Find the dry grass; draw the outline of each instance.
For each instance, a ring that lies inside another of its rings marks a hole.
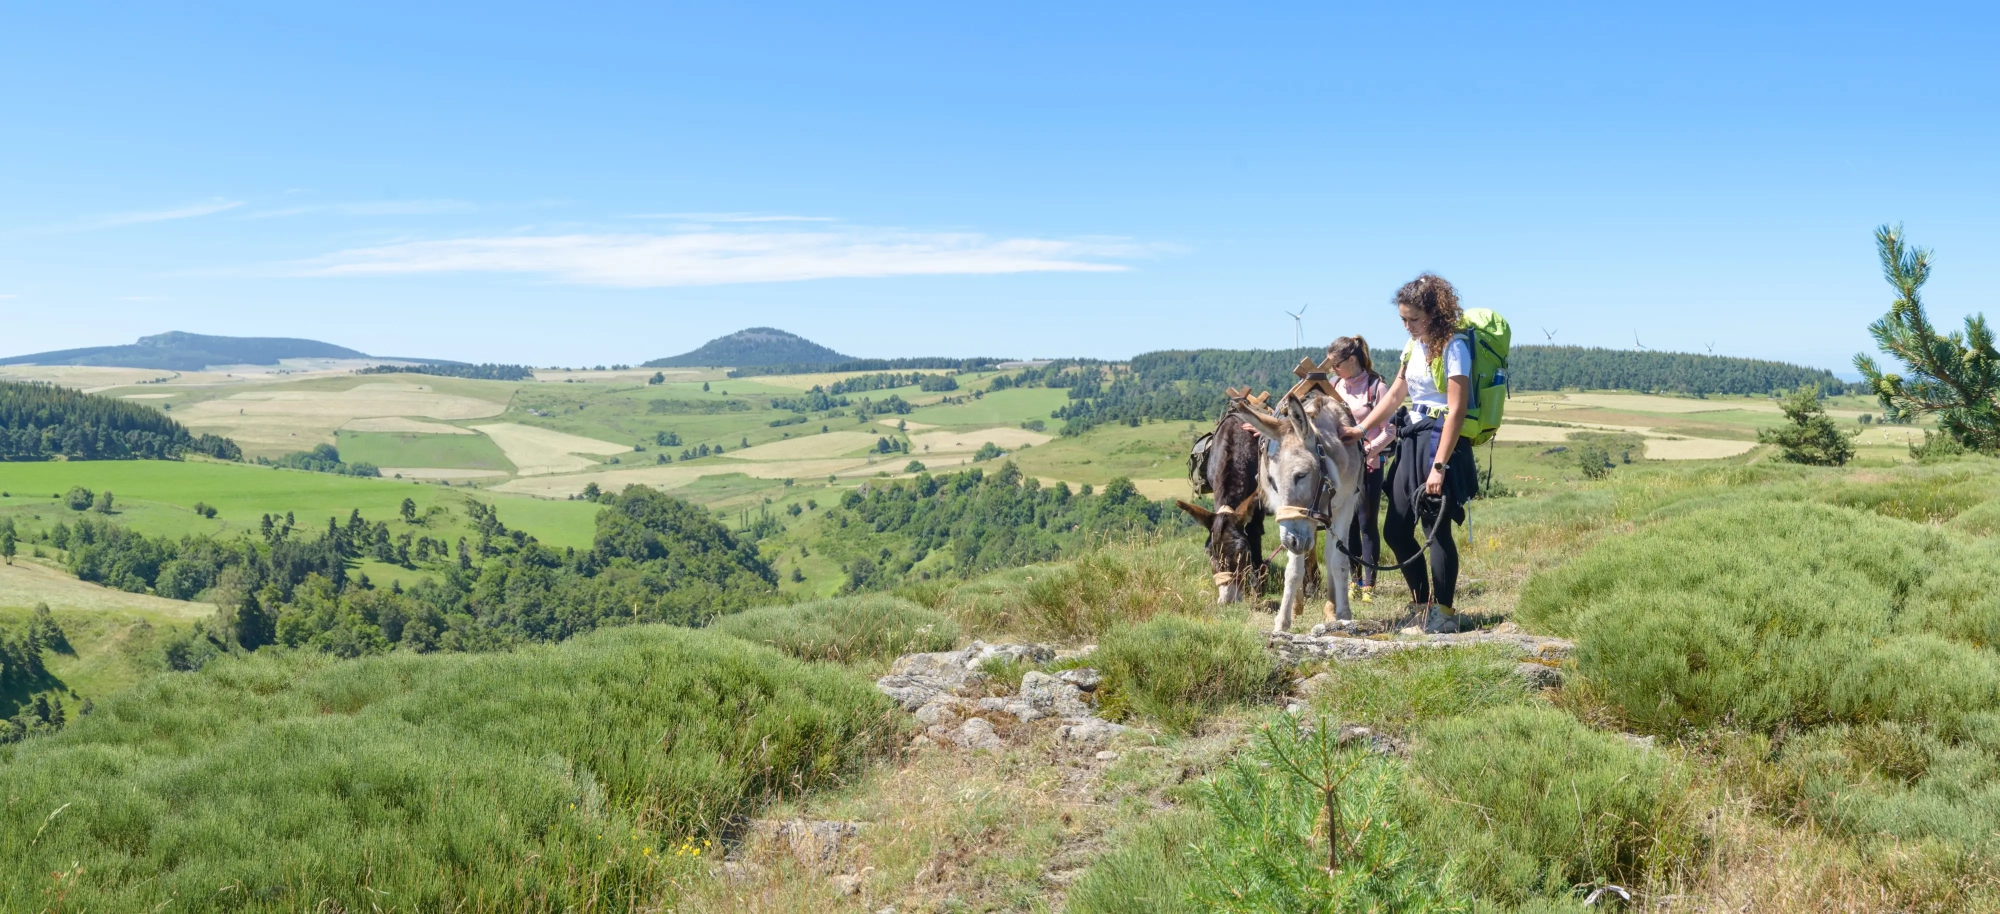
[[[835,458],[876,444],[883,434],[854,431],[832,431],[822,434],[806,434],[729,452],[725,455],[738,460],[757,461],[788,461]]]
[[[1023,446],[1043,445],[1053,440],[1053,436],[1016,427],[995,427],[962,432],[952,431],[927,432],[911,436],[912,453],[920,456],[925,453],[959,453],[976,451],[989,442],[1004,450],[1012,450]]]
[[[0,607],[31,607],[38,603],[47,603],[52,609],[95,612],[118,611],[135,611],[181,619],[199,619],[213,615],[215,607],[209,604],[180,601],[110,589],[76,579],[63,571],[25,558],[17,558],[12,565],[0,564]]]
[[[505,471],[430,467],[380,467],[380,472],[383,477],[422,480],[447,479],[503,478],[509,475]]]
[[[1233,755],[1245,741],[1247,714],[1213,721],[1204,737],[1184,740],[1132,739],[1113,745],[1121,757],[1104,762],[1094,757],[1099,747],[1069,747],[1055,741],[1053,725],[994,724],[1008,745],[995,753],[932,748],[911,751],[892,766],[882,766],[848,788],[773,810],[768,819],[821,819],[863,822],[859,835],[842,842],[840,853],[822,865],[806,865],[783,840],[752,839],[726,874],[719,860],[714,877],[697,882],[676,910],[683,912],[879,911],[888,906],[901,914],[932,912],[1062,911],[1068,886],[1103,853],[1107,833],[1172,809],[1182,790]],[[842,896],[835,876],[858,877],[855,894]]]
[[[350,431],[463,435],[477,434],[468,429],[436,422],[428,422],[402,417],[373,417],[353,420],[342,426],[341,430]]]
[[[1696,438],[1682,438],[1672,439],[1649,436],[1644,443],[1646,458],[1658,460],[1699,460],[1727,458],[1747,453],[1758,445],[1753,441],[1739,441]]]
[[[620,444],[513,423],[496,423],[472,427],[493,440],[516,467],[518,475],[527,476],[573,472],[596,466],[598,462],[578,455],[614,455],[632,451],[632,445]]]

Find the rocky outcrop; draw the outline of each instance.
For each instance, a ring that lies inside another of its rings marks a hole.
[[[1563,639],[1525,634],[1517,631],[1479,631],[1457,634],[1358,637],[1328,630],[1328,626],[1316,625],[1308,634],[1272,632],[1267,635],[1270,648],[1282,666],[1291,667],[1318,660],[1351,661],[1372,659],[1400,651],[1431,649],[1484,644],[1502,645],[1518,650],[1525,660],[1556,664],[1568,658],[1574,647],[1573,642]]]
[[[1058,657],[1056,649],[1036,644],[989,644],[977,641],[963,650],[905,655],[894,661],[888,674],[877,680],[877,688],[926,725],[926,733],[918,739],[926,744],[955,746],[966,749],[997,749],[1005,744],[1005,735],[995,722],[1011,725],[1047,721],[1058,724],[1057,736],[1060,741],[1094,745],[1104,743],[1128,728],[1096,717],[1090,697],[1101,681],[1101,675],[1092,668],[1068,669],[1054,676],[1034,669],[1024,673],[1020,687],[1010,696],[978,696],[986,687],[988,676],[982,669],[990,662],[1045,663]],[[1095,646],[1060,653],[1071,658],[1089,656]]]

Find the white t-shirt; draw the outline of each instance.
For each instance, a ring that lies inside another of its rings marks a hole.
[[[1429,365],[1429,356],[1422,343],[1413,340],[1412,349],[1414,356],[1404,372],[1409,401],[1434,412],[1441,412],[1449,406],[1445,393],[1435,387]],[[1445,357],[1445,378],[1470,378],[1472,357],[1469,345],[1463,337],[1455,335],[1447,346]]]

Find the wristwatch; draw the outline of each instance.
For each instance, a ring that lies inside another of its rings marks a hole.
[[[1433,469],[1439,472],[1443,472],[1447,470],[1447,464],[1440,462],[1435,462],[1433,465]]]

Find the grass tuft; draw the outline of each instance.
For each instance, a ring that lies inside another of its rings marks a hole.
[[[1118,628],[1106,634],[1091,661],[1103,672],[1101,708],[1123,707],[1154,720],[1171,731],[1191,732],[1205,716],[1233,703],[1248,702],[1273,693],[1278,679],[1274,665],[1258,635],[1232,622],[1199,620],[1176,616],[1167,616]]]
[[[719,632],[751,642],[770,645],[798,659],[850,663],[866,660],[890,659],[905,653],[951,650],[959,639],[959,628],[953,621],[909,601],[886,595],[867,595],[753,609],[717,619],[710,627]]]

